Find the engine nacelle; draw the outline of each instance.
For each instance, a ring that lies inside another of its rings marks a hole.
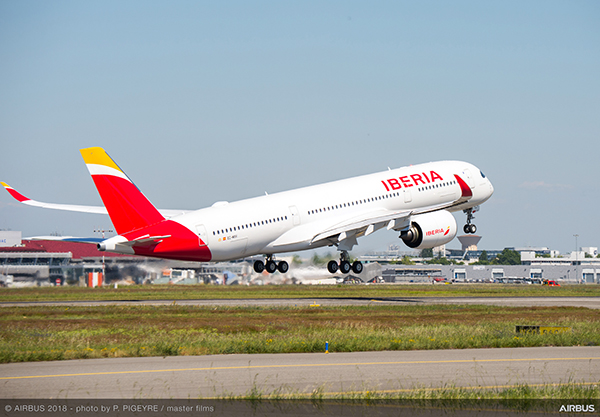
[[[409,248],[422,249],[431,248],[445,244],[451,241],[457,235],[457,225],[454,216],[449,212],[445,210],[420,215],[416,215],[411,218],[411,225],[409,229],[401,233],[400,237]]]

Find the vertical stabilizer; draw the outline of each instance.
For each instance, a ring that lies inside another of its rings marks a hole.
[[[80,150],[80,151],[118,235],[163,221],[164,217],[157,210],[102,148],[98,147],[93,147]]]

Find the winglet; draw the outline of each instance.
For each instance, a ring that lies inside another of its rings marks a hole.
[[[4,182],[0,182],[4,188],[8,191],[10,195],[18,201],[21,202],[29,201],[30,199],[24,196],[18,192],[13,188]]]

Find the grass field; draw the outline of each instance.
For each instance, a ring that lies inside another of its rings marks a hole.
[[[399,306],[379,305],[339,307],[289,307],[213,307],[181,306],[175,303],[165,306],[25,306],[0,308],[0,363],[87,358],[256,353],[323,352],[327,341],[331,352],[394,350],[546,346],[600,345],[600,310],[566,307],[516,307],[437,305]],[[597,286],[568,286],[557,288],[537,286],[475,285],[444,285],[358,286],[340,285],[336,286],[280,286],[246,287],[190,286],[139,286],[95,289],[72,287],[0,289],[0,301],[165,300],[201,299],[302,298],[313,300],[324,298],[353,298],[479,296],[497,297],[544,296],[600,296]],[[600,385],[569,382],[558,385],[498,387],[494,389],[468,389],[449,386],[441,389],[420,389],[392,392],[362,392],[326,394],[317,390],[308,397],[320,402],[328,399],[364,402],[394,399],[424,400],[535,399],[599,399]],[[567,326],[573,332],[543,335],[515,333],[515,325]],[[238,398],[253,400],[283,399],[277,395],[256,390]],[[305,394],[290,398],[306,398]]]
[[[19,301],[65,301],[88,300],[149,300],[216,299],[307,298],[345,298],[349,297],[372,298],[395,297],[468,297],[473,296],[498,297],[502,296],[511,297],[539,296],[544,297],[560,297],[571,296],[600,297],[600,285],[570,285],[559,287],[552,287],[537,285],[467,284],[442,285],[444,284],[428,285],[339,285],[316,286],[304,285],[258,286],[225,286],[203,285],[190,286],[180,285],[153,285],[121,287],[117,289],[106,287],[97,288],[73,287],[0,288],[0,302]]]
[[[309,394],[300,393],[283,395],[279,392],[265,393],[256,388],[244,395],[224,398],[258,401],[296,399],[309,399],[319,403],[325,403],[329,400],[336,400],[366,405],[377,405],[379,400],[384,405],[394,405],[397,400],[403,401],[412,400],[416,402],[401,402],[402,408],[408,408],[412,405],[418,409],[423,407],[440,409],[457,408],[478,409],[481,405],[480,400],[554,400],[549,405],[542,402],[524,403],[520,401],[496,402],[491,403],[489,409],[499,408],[498,404],[509,410],[520,409],[524,411],[554,411],[559,410],[562,404],[559,400],[568,400],[579,399],[596,400],[600,399],[600,383],[580,383],[571,381],[566,383],[554,384],[518,384],[491,388],[475,387],[463,387],[447,386],[439,388],[423,388],[383,391],[362,391],[338,393],[328,393],[323,390],[317,389]],[[554,404],[558,400],[558,406]]]
[[[394,350],[484,348],[493,347],[549,346],[600,345],[600,310],[565,307],[535,307],[455,306],[441,305],[425,306],[293,307],[283,308],[249,307],[224,308],[169,305],[165,306],[62,306],[5,307],[0,309],[0,363],[14,362],[109,357],[158,356],[251,353],[323,352],[327,341],[331,352]],[[571,326],[571,333],[540,335],[515,333],[515,325]]]

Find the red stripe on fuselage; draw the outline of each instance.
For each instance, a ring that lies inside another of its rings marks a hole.
[[[470,187],[466,184],[464,180],[457,175],[456,174],[454,175],[461,188],[462,197],[469,198],[473,196],[472,191]]]
[[[138,229],[163,221],[165,219],[132,182],[120,177],[109,175],[93,175],[92,177],[117,233],[121,234]]]
[[[147,245],[134,245],[133,248],[136,254],[139,255],[179,260],[206,262],[212,260],[212,255],[207,244],[200,239],[194,232],[179,223],[169,220],[165,220],[161,222],[148,227],[123,234],[123,236],[130,241],[147,236],[171,236],[156,243],[151,243]]]

